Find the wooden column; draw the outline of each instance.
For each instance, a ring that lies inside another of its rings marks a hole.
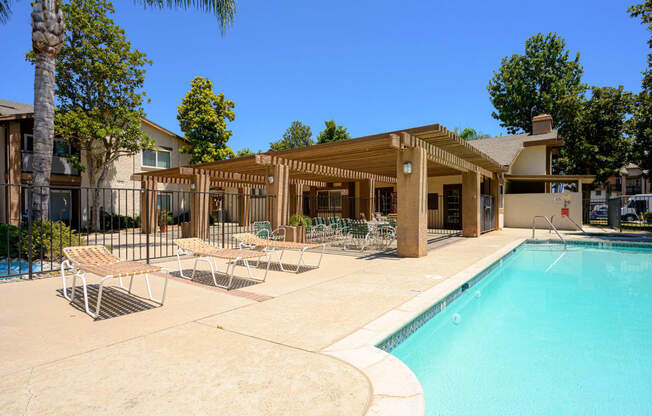
[[[190,225],[192,236],[203,239],[209,239],[209,225],[210,197],[209,193],[210,189],[210,176],[203,174],[194,174],[192,177],[192,182],[195,186],[191,192],[190,201]]]
[[[271,175],[273,178],[273,183],[269,184],[269,179],[266,186],[266,190],[268,197],[268,217],[273,229],[275,229],[287,223],[289,208],[289,170],[288,166],[279,164],[269,168],[267,171],[267,178]]]
[[[361,181],[360,182],[360,214],[364,213],[366,220],[371,220],[375,209],[374,205],[374,201],[375,181],[372,179],[366,179]]]
[[[397,247],[397,255],[403,257],[421,257],[427,255],[427,188],[428,184],[427,175],[427,154],[423,148],[408,148],[397,153]],[[409,161],[412,165],[412,173],[408,174],[403,172],[403,165]]]
[[[491,192],[494,198],[494,222],[496,230],[502,229],[499,222],[500,214],[500,201],[502,196],[500,193],[500,179],[498,174],[494,174],[491,183],[492,187]]]
[[[250,187],[239,187],[238,190],[238,220],[240,226],[248,226],[251,222],[249,203],[250,199],[251,189]]]
[[[290,186],[289,213],[290,215],[294,214],[303,215],[303,185],[299,184],[291,184]]]
[[[311,185],[310,190],[310,216],[314,218],[315,217],[317,217],[317,188]]]
[[[481,232],[481,199],[480,195],[481,181],[481,175],[477,172],[467,172],[462,174],[462,235],[468,237],[478,237]]]
[[[7,148],[8,152],[7,159],[7,173],[8,171],[7,183],[17,185],[8,187],[8,217],[10,225],[19,226],[21,221],[21,194],[20,190],[22,161],[21,160],[21,130],[19,121],[11,121],[8,127],[8,143]]]
[[[145,190],[141,194],[140,215],[141,221],[141,230],[144,234],[148,232],[148,222],[149,224],[149,233],[154,233],[157,229],[158,220],[157,215],[157,182],[152,177],[144,177],[141,183],[141,189]]]

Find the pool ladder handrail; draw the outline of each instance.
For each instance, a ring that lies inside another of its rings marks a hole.
[[[536,223],[536,219],[538,218],[542,218],[546,220],[546,221],[549,225],[549,231],[550,231],[554,230],[558,237],[559,237],[563,244],[565,249],[567,248],[566,241],[548,217],[541,215],[537,216],[534,216],[532,222],[532,236],[533,240],[535,237]]]
[[[588,234],[584,229],[571,218],[567,215],[557,214],[555,214],[550,217],[550,222],[554,224],[554,218],[556,217],[560,217],[565,218],[571,222],[578,230],[585,234]]]

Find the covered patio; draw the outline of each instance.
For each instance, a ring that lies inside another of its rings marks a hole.
[[[251,221],[248,206],[255,193],[251,189],[263,189],[267,198],[264,215],[274,229],[286,225],[291,215],[308,213],[317,217],[317,195],[321,190],[336,189],[353,197],[342,199],[341,216],[372,219],[377,211],[377,190],[382,189],[391,192],[396,218],[397,254],[402,257],[419,257],[426,256],[429,200],[428,188],[429,178],[462,175],[458,224],[463,236],[476,237],[488,229],[482,224],[498,224],[499,185],[505,168],[488,156],[442,126],[436,124],[347,140],[267,153],[203,164],[146,172],[134,178],[141,181],[144,199],[141,204],[141,217],[153,223],[157,217],[156,199],[148,194],[156,193],[158,183],[177,184],[188,188],[190,213],[190,232],[193,237],[208,238],[209,231],[210,195],[214,188],[236,189],[238,196],[237,210],[239,225],[248,225]],[[488,195],[493,202],[489,212],[483,202]],[[149,225],[150,230],[156,228],[154,223]],[[143,221],[143,229],[147,228],[147,221]]]

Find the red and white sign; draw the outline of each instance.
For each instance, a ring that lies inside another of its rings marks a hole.
[[[565,216],[569,216],[569,208],[561,208],[561,215]]]

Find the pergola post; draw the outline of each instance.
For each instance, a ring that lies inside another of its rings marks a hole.
[[[298,183],[290,185],[290,215],[294,214],[303,215],[303,186]]]
[[[360,181],[360,215],[364,214],[367,220],[371,220],[375,211],[374,202],[375,180],[371,179],[367,179]]]
[[[317,217],[317,188],[313,186],[311,186],[309,191],[310,199],[309,203],[310,215],[312,218]]]
[[[191,190],[190,205],[190,225],[192,236],[203,239],[209,239],[209,233],[210,187],[210,177],[205,174],[193,174],[191,179],[195,189]]]
[[[144,177],[141,181],[141,189],[144,189],[141,193],[140,215],[141,221],[141,233],[152,233],[156,232],[157,224],[158,223],[157,218],[157,183],[154,177]]]
[[[247,226],[251,223],[250,217],[249,206],[251,187],[239,187],[238,190],[238,221],[240,226]]]
[[[491,194],[493,195],[494,203],[494,225],[496,230],[502,229],[499,222],[500,214],[500,203],[501,199],[500,190],[500,180],[499,175],[495,173],[491,181],[491,187],[492,185]]]
[[[423,257],[427,254],[427,155],[424,149],[413,147],[397,152],[397,193],[398,197],[397,206],[397,254],[401,257]],[[404,173],[404,164],[411,164],[411,173]]]
[[[476,171],[470,171],[462,174],[462,234],[466,237],[478,237],[481,233],[481,175]]]
[[[267,181],[266,190],[268,198],[268,219],[274,229],[286,224],[288,218],[289,206],[289,169],[287,165],[278,164],[267,169]]]
[[[8,132],[8,140],[7,171],[8,175],[7,179],[7,183],[16,186],[8,186],[8,206],[9,224],[16,226],[20,226],[21,216],[20,206],[21,204],[21,192],[20,188],[21,178],[21,148],[20,121],[13,121],[9,123]]]

